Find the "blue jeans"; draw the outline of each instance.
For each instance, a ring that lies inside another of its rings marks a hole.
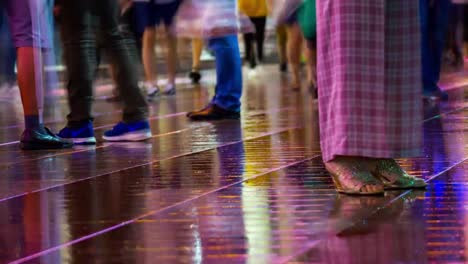
[[[228,36],[212,38],[208,40],[208,47],[214,52],[216,60],[216,70],[217,84],[215,90],[215,95],[211,102],[226,110],[239,112],[241,104],[240,100],[242,95],[242,68],[237,35],[230,35]]]
[[[421,37],[422,67],[423,89],[424,92],[433,92],[439,90],[439,88],[437,84],[440,78],[441,63],[443,50],[444,50],[444,41],[446,37],[449,17],[449,13],[451,6],[451,0],[435,0],[433,5],[430,5],[431,0],[420,0]]]

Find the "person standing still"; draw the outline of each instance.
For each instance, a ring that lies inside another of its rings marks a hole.
[[[48,1],[44,0],[29,1],[27,0],[0,0],[0,13],[6,12],[17,56],[17,80],[20,91],[24,114],[25,128],[20,139],[20,148],[24,150],[58,149],[65,148],[70,148],[73,144],[58,137],[49,130],[44,124],[43,118],[45,81],[44,78],[44,61],[43,57],[44,53],[52,47],[52,36],[50,35],[52,23],[51,18],[53,8]]]
[[[385,189],[401,189],[424,188],[427,184],[421,179],[408,175],[394,159],[421,155],[422,139],[422,118],[419,10],[418,1],[398,0],[318,0],[317,5],[317,25],[319,108],[321,147],[326,168],[332,176],[337,192],[360,195],[383,194]]]

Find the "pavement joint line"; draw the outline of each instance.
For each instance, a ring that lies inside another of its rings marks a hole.
[[[135,223],[139,220],[165,212],[170,210],[190,203],[199,199],[243,183],[243,182],[257,178],[277,171],[283,170],[290,167],[318,158],[321,155],[314,155],[314,156],[303,159],[280,166],[241,180],[209,191],[191,198],[184,200],[157,210],[152,210],[144,214],[142,214],[131,219],[90,234],[81,237],[61,244],[16,260],[9,263],[12,264],[18,264],[26,262],[49,254],[74,245],[81,242],[85,241],[110,232],[125,226]]]
[[[278,171],[321,157],[321,155],[314,155],[314,156],[274,168],[250,177],[215,189],[196,196],[162,208],[157,210],[153,210],[118,224],[64,243],[33,254],[17,260],[10,262],[10,264],[19,264],[44,256],[62,249],[107,233],[120,228],[137,222],[142,219],[162,213],[169,210],[188,204],[199,199],[221,191],[250,180]],[[287,263],[303,254],[316,246],[325,239],[316,239],[318,240],[309,241],[305,247],[293,255],[283,257],[274,263]],[[383,205],[378,207],[374,210],[365,216],[365,218],[371,217],[381,211],[408,194],[414,190],[408,190],[403,192]],[[467,160],[467,157],[465,159],[447,168],[431,177],[427,181],[431,180],[439,176],[444,174],[457,166]],[[351,228],[356,225],[359,220],[355,220],[352,224],[347,226],[344,230]],[[334,232],[335,235],[340,232]],[[326,237],[329,237],[333,234],[330,234]]]
[[[294,107],[290,106],[286,106],[288,107],[284,107],[276,108],[266,109],[258,113],[253,113],[251,114],[247,113],[246,116],[248,117],[260,115],[268,113],[281,112],[279,111],[290,109],[294,109]],[[176,112],[178,113],[174,113],[162,115],[160,115],[147,118],[150,120],[159,120],[174,117],[182,116],[187,114],[187,112]],[[12,141],[10,142],[0,143],[0,147],[5,146],[17,144],[20,142],[18,141]],[[104,128],[112,127],[116,124],[107,124],[109,125],[105,125],[94,127],[94,130],[98,130]],[[46,122],[46,124],[51,124],[61,122],[65,122],[62,120],[58,121],[54,121]],[[2,129],[0,126],[0,130]]]
[[[241,143],[242,142],[249,141],[257,139],[287,132],[293,130],[302,129],[302,127],[289,127],[272,132],[262,133],[253,137],[248,138],[219,145],[215,147],[188,153],[184,153],[176,155],[162,159],[149,161],[144,163],[110,172],[74,180],[72,181],[54,185],[38,189],[7,197],[0,199],[0,202],[5,202],[9,200],[46,191],[58,188],[62,188],[69,185],[77,183],[95,179],[106,176],[141,167],[147,166],[151,164],[157,163],[186,156],[203,153],[203,152],[210,151],[220,148]]]
[[[114,145],[119,143],[111,142],[103,142],[103,144],[92,147],[86,149],[69,151],[62,152],[33,159],[28,159],[18,162],[0,164],[0,167],[11,166],[17,164],[51,158],[58,157],[70,154],[85,152],[93,150],[100,149]],[[152,135],[151,139],[152,138],[156,138],[180,133],[191,130],[206,127],[208,127],[213,123],[209,122],[198,122],[202,125],[197,125],[169,132],[158,134]],[[280,108],[269,111],[265,110],[260,112],[247,115],[247,117],[251,117],[255,116],[282,111],[286,109],[291,109],[291,107],[286,107],[284,108]],[[20,141],[15,141],[18,143]],[[0,198],[0,202],[2,201]],[[194,124],[196,123],[191,123]]]
[[[104,145],[97,146],[93,148],[81,150],[73,151],[61,152],[60,154],[50,155],[34,159],[30,159],[19,162],[6,164],[0,164],[0,166],[10,166],[26,162],[35,161],[43,159],[56,157],[71,154],[79,153],[88,151],[107,147],[111,146],[116,143],[108,143]],[[293,109],[293,107],[286,107],[282,108],[272,109],[271,111],[267,110],[261,111],[257,113],[253,113],[246,116],[252,116],[261,115],[267,113],[272,113],[281,111],[285,109]],[[463,105],[463,107],[452,110],[435,116],[427,119],[423,120],[423,123],[429,121],[433,119],[440,118],[440,116],[460,111],[468,107]],[[175,134],[194,129],[191,127],[178,130],[160,134],[153,135],[152,138],[155,138],[163,136]],[[158,116],[154,117],[154,120],[168,118],[168,114],[163,116]],[[178,116],[187,112],[182,112],[180,113],[170,114],[169,117]],[[206,125],[198,126],[194,128],[206,127],[210,125],[210,123],[206,123]],[[0,198],[0,202],[4,201],[5,198],[1,199]],[[17,140],[16,143],[20,143]],[[0,144],[0,148],[3,144]],[[104,125],[100,128],[105,127]],[[11,142],[14,143],[16,142]]]
[[[242,183],[276,171],[282,170],[320,157],[320,155],[315,155],[304,159],[286,164],[276,168],[273,168],[267,171],[215,189],[196,196],[162,208],[145,213],[132,219],[88,235],[48,249],[39,252],[9,263],[22,263],[48,254],[61,249],[112,231],[121,227],[134,223],[138,220],[164,212],[190,203],[204,197],[229,188]],[[138,167],[171,159],[190,155],[212,150],[246,141],[282,133],[291,130],[303,129],[303,127],[290,127],[283,130],[283,131],[267,133],[233,142],[231,142],[212,148],[175,156],[160,160],[156,160],[134,167]],[[411,192],[413,190],[406,190],[369,213],[364,219],[372,216],[383,210]],[[465,158],[460,161],[455,163],[438,173],[433,175],[425,181],[431,181],[453,169],[467,160],[468,158]],[[444,115],[460,111],[466,108],[466,105],[461,108],[442,113],[436,116],[424,120],[423,122],[438,118]],[[301,249],[302,254],[314,247],[312,245],[318,245],[324,239],[320,239],[307,244],[307,248]],[[98,177],[116,173],[116,172],[93,176],[88,178],[93,179]],[[356,225],[358,221],[355,221],[345,229],[350,228]],[[118,170],[117,172],[123,171],[134,168],[133,166],[122,170]],[[58,187],[62,187],[76,182],[55,186]],[[80,179],[77,182],[87,180],[85,179]],[[177,131],[173,131],[172,133],[177,133]],[[55,188],[54,186],[49,189]]]

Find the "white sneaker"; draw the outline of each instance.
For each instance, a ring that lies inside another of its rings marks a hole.
[[[144,82],[142,86],[144,91],[146,91],[146,93],[148,100],[152,100],[155,97],[159,95],[160,91],[159,87],[155,84],[150,82]]]
[[[176,93],[176,91],[175,84],[171,83],[168,83],[165,88],[163,92],[164,95],[175,95]]]

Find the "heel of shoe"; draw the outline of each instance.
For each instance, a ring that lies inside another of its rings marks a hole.
[[[74,144],[79,145],[95,145],[96,143],[96,138],[94,137],[89,137],[87,138],[70,138],[70,139]]]
[[[120,141],[127,141],[132,142],[143,141],[152,138],[152,134],[150,129],[147,129],[138,131],[130,132],[129,132],[119,136],[103,136],[103,139],[107,141],[117,142]]]
[[[377,179],[360,178],[356,175],[348,175],[348,181],[350,182],[347,184],[353,187],[346,187],[343,183],[343,181],[337,172],[336,174],[333,169],[327,166],[326,166],[331,176],[335,186],[337,192],[349,195],[384,195],[384,189],[378,191],[368,192],[363,192],[362,190],[364,186],[377,184]],[[354,180],[351,178],[355,178]]]
[[[73,147],[73,143],[66,142],[62,142],[64,143],[60,145],[54,145],[41,143],[35,142],[20,142],[19,146],[21,150],[45,150],[64,149]]]

